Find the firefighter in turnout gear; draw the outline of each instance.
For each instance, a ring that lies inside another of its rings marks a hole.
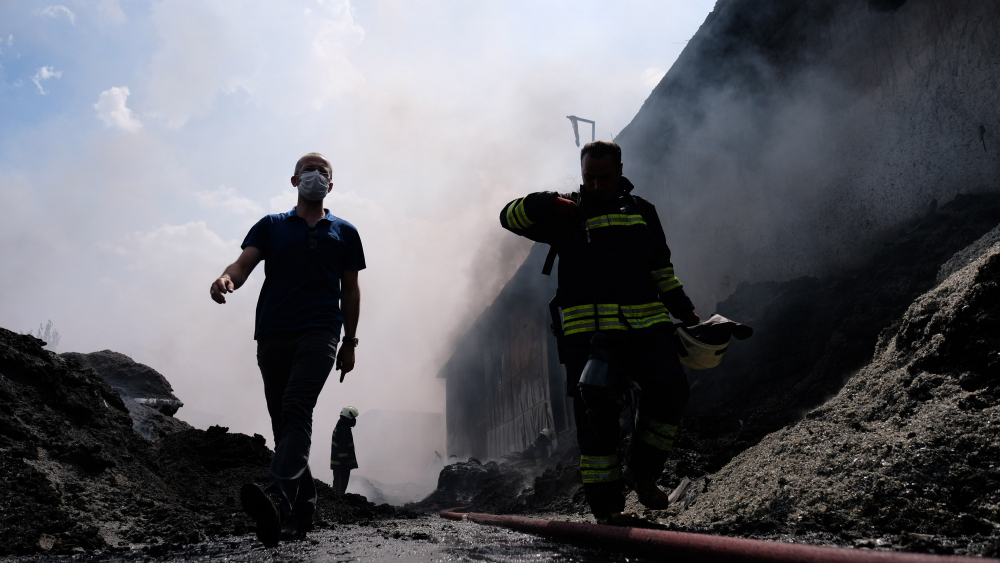
[[[356,425],[356,420],[359,414],[359,410],[352,406],[347,406],[342,409],[340,417],[332,435],[330,467],[333,473],[333,488],[343,495],[346,491],[351,470],[358,467],[355,450],[352,428]]]
[[[688,399],[689,386],[673,343],[671,315],[689,326],[700,321],[674,272],[664,233],[653,204],[631,194],[633,186],[622,174],[621,149],[614,143],[599,140],[585,145],[581,152],[582,185],[579,193],[536,192],[508,203],[500,214],[501,225],[515,234],[549,245],[558,256],[558,290],[555,302],[561,311],[561,327],[554,318],[554,329],[559,337],[560,360],[567,368],[568,395],[572,397],[581,457],[580,465],[587,501],[599,522],[614,523],[625,507],[624,476],[634,482],[640,503],[650,508],[666,508],[669,503],[666,495],[657,485]],[[620,457],[620,415],[626,403],[629,379],[640,389],[635,428],[623,461]],[[551,268],[552,253],[545,269]]]

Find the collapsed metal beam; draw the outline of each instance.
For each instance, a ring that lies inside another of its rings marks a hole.
[[[537,519],[518,516],[509,516],[456,512],[468,507],[441,510],[440,516],[447,519],[471,521],[480,524],[503,527],[523,532],[551,537],[568,543],[585,544],[639,554],[656,559],[674,562],[693,561],[708,563],[738,562],[771,563],[973,563],[996,562],[1000,560],[968,557],[877,551],[795,544],[700,534]]]

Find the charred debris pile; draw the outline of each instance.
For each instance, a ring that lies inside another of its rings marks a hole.
[[[195,542],[207,537],[252,534],[252,524],[239,507],[238,487],[247,480],[265,484],[271,455],[263,437],[228,432],[227,428],[214,426],[203,432],[171,417],[180,404],[162,375],[116,352],[56,355],[43,349],[41,340],[0,328],[0,555],[43,552],[64,553],[130,548],[140,543],[152,550]],[[316,520],[319,527],[407,515],[388,505],[375,506],[359,495],[340,495],[317,480],[320,498]]]
[[[660,483],[669,490],[688,477],[694,484],[672,509],[655,513],[630,504],[653,524],[712,533],[851,545],[894,546],[912,550],[996,555],[1000,513],[1000,308],[1000,221],[1000,194],[962,195],[888,232],[882,250],[859,268],[822,278],[802,278],[781,283],[742,284],[717,310],[755,327],[754,339],[732,345],[720,369],[688,373],[693,384],[689,409]],[[516,456],[499,463],[472,460],[448,466],[441,473],[438,490],[415,508],[472,505],[471,510],[498,513],[558,513],[574,516],[584,511],[576,451],[565,446],[574,437],[565,435],[562,448],[543,468],[517,461]]]

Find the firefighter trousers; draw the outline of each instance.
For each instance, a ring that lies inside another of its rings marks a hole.
[[[594,515],[600,517],[623,510],[625,505],[623,467],[632,479],[659,478],[673,444],[674,437],[688,401],[689,385],[669,334],[665,331],[631,332],[629,337],[612,348],[613,368],[619,379],[619,394],[626,395],[626,376],[640,389],[635,425],[625,458],[620,457],[621,434],[620,417],[626,401],[601,405],[601,409],[589,408],[580,397],[576,387],[589,355],[587,347],[571,347],[566,350],[567,379],[569,395],[574,397],[574,412],[581,455],[581,471],[587,501]]]

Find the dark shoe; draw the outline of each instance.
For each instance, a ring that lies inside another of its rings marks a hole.
[[[299,530],[298,526],[294,522],[284,525],[280,530],[280,541],[287,541],[300,540],[306,538],[306,533]]]
[[[278,545],[281,534],[281,524],[280,511],[272,499],[266,494],[262,488],[255,484],[247,483],[242,486],[240,493],[241,503],[244,510],[256,523],[256,536],[267,547],[274,547]]]
[[[668,508],[670,503],[668,495],[659,488],[653,478],[636,478],[635,487],[639,502],[646,507],[651,509],[662,510]]]
[[[307,533],[313,529],[313,521],[314,505],[308,502],[307,504],[296,507],[287,519],[281,529],[280,538],[284,541],[300,539],[304,539]]]

